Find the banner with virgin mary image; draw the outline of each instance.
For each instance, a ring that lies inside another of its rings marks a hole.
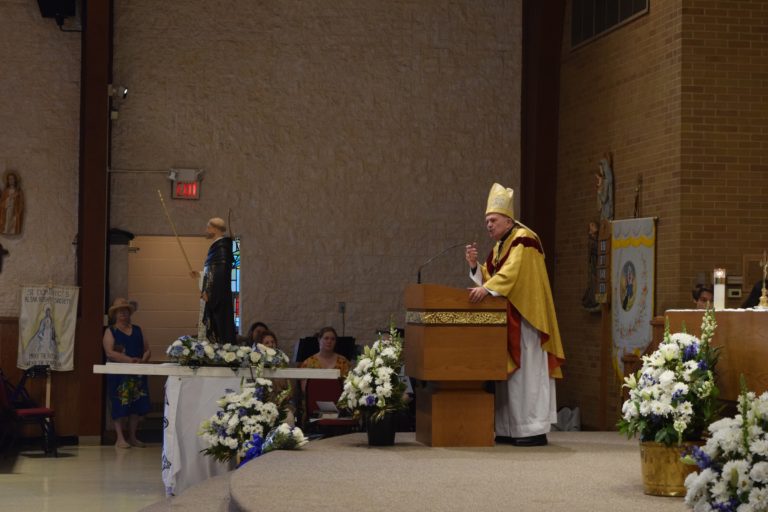
[[[60,286],[32,285],[22,287],[21,306],[19,321],[19,338],[17,367],[23,369],[38,365],[48,365],[52,370],[63,371],[73,371],[74,344],[77,308],[79,293],[79,287]]]
[[[652,340],[652,327],[650,323],[654,314],[655,252],[655,218],[639,218],[612,221],[611,270],[613,358],[615,368],[620,378],[623,379],[623,368],[622,355],[630,353],[641,354]]]

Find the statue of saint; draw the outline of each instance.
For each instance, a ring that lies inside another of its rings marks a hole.
[[[206,226],[206,237],[213,241],[209,249],[204,266],[201,296],[202,302],[202,325],[205,329],[205,337],[210,341],[217,343],[236,343],[236,331],[234,321],[234,310],[231,286],[231,273],[233,265],[232,238],[226,236],[227,227],[223,219],[215,217],[209,220]],[[198,277],[197,273],[193,273],[194,277]],[[199,337],[202,333],[201,327]]]
[[[614,216],[613,179],[613,174],[610,154],[606,154],[604,158],[600,160],[598,170],[596,174],[597,200],[597,209],[600,213],[600,220],[613,220]]]
[[[23,194],[20,185],[19,175],[11,170],[4,175],[4,182],[5,188],[0,195],[0,234],[11,235],[16,235],[20,233],[23,219]]]

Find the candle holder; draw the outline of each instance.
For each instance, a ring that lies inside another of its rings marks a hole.
[[[768,257],[765,250],[760,264],[763,271],[763,280],[762,293],[758,305],[754,307],[757,309],[768,309],[768,290],[766,287],[766,279],[768,276]]]
[[[756,307],[758,309],[768,309],[768,289],[766,289],[766,284],[764,280],[762,290],[762,294],[760,298],[759,303]]]
[[[720,310],[725,309],[725,300],[726,270],[723,268],[715,268],[713,272],[713,306],[715,310]]]

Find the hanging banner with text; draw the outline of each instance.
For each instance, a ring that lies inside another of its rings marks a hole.
[[[650,323],[654,313],[655,256],[655,218],[640,218],[639,219],[617,220],[612,222],[611,271],[612,303],[612,329],[614,365],[619,377],[623,381],[623,368],[622,355],[631,353],[640,355],[652,340],[652,327]]]
[[[73,361],[75,332],[79,287],[33,285],[22,287],[21,298],[21,309],[19,321],[19,339],[17,367],[23,369],[38,365],[48,365],[52,370],[63,371],[73,371]]]

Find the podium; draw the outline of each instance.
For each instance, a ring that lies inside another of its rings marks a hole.
[[[406,327],[404,352],[406,374],[425,383],[416,387],[416,440],[429,446],[494,446],[494,396],[483,389],[484,382],[490,380],[506,380],[507,344],[506,299],[489,296],[477,304],[470,303],[467,290],[431,284],[418,285],[412,284],[405,289]]]

